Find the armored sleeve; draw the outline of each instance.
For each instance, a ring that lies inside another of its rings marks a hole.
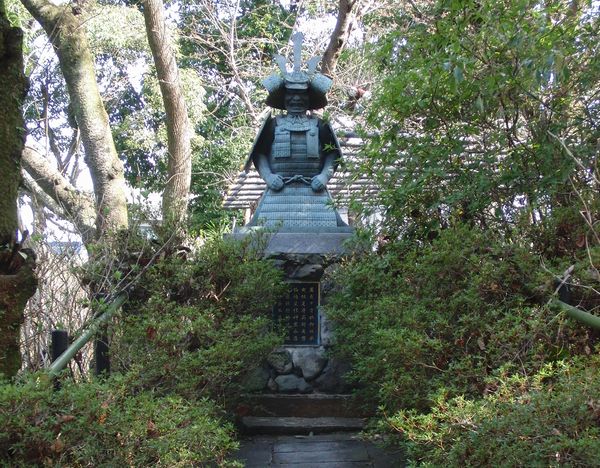
[[[269,115],[265,120],[254,141],[249,155],[244,166],[244,171],[249,171],[253,162],[256,168],[255,157],[259,154],[269,155],[270,149],[273,142],[275,124],[275,120]]]

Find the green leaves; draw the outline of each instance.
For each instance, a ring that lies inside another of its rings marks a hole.
[[[139,295],[143,299],[129,304],[130,313],[124,315],[119,323],[116,335],[124,339],[113,341],[112,350],[120,358],[118,371],[134,376],[139,387],[162,394],[169,394],[192,400],[202,396],[221,399],[234,399],[238,391],[237,383],[241,374],[259,363],[282,339],[270,329],[270,309],[284,289],[280,272],[261,257],[260,240],[255,238],[239,242],[216,235],[214,239],[206,239],[204,245],[196,251],[193,261],[176,258],[167,258],[152,266],[145,274]]]
[[[501,458],[506,466],[545,466],[549,459],[558,460],[562,464],[573,466],[593,465],[600,455],[600,431],[593,417],[597,413],[595,399],[600,389],[597,375],[600,370],[599,360],[597,356],[587,360],[578,360],[572,363],[561,361],[543,367],[535,374],[525,377],[507,376],[483,399],[469,399],[461,396],[453,398],[441,397],[435,401],[431,412],[424,414],[408,410],[402,410],[385,419],[389,428],[400,433],[411,443],[407,444],[409,459],[434,465],[467,466],[483,466]]]
[[[497,459],[510,460],[510,465],[544,465],[552,453],[585,466],[597,457],[599,430],[584,402],[600,391],[600,359],[590,350],[589,331],[556,315],[544,305],[554,288],[543,289],[538,258],[529,252],[529,242],[508,242],[495,232],[463,224],[439,231],[433,239],[418,243],[402,238],[379,243],[379,252],[357,256],[339,270],[335,278],[340,290],[328,301],[326,314],[336,322],[336,351],[353,362],[355,380],[361,383],[361,396],[367,401],[375,401],[382,409],[379,430],[394,432],[414,463],[428,463],[434,466],[484,466]],[[576,300],[580,303],[599,304],[588,295],[590,287],[588,282]],[[579,271],[577,266],[572,284],[582,284],[585,273]],[[589,250],[594,262],[600,257],[597,249]],[[581,446],[572,442],[581,439]]]
[[[391,235],[399,234],[425,238],[432,224],[448,225],[460,219],[501,230],[509,235],[523,212],[537,209],[545,216],[558,206],[566,190],[572,200],[578,199],[574,191],[589,190],[585,183],[567,188],[567,180],[584,181],[587,177],[581,167],[589,166],[599,132],[586,115],[598,116],[598,109],[585,98],[598,88],[600,72],[592,30],[597,32],[600,21],[596,15],[585,20],[585,9],[573,12],[569,2],[556,0],[543,3],[531,0],[504,3],[491,1],[480,2],[438,2],[422,8],[420,18],[412,18],[423,27],[405,26],[412,13],[403,11],[396,20],[400,30],[382,40],[378,62],[387,57],[387,75],[374,99],[368,121],[381,135],[368,146],[367,156],[359,170],[372,174],[384,189],[373,203],[385,207],[386,218],[381,222]],[[565,154],[558,141],[549,139],[547,131],[552,127],[561,135],[570,135],[569,148],[583,165],[578,168]],[[390,187],[389,166],[399,168]],[[499,218],[491,214],[498,206],[506,216]],[[420,184],[417,192],[412,187],[416,180]],[[516,202],[527,199],[527,206]]]
[[[194,466],[221,465],[227,453],[236,447],[233,427],[221,420],[219,409],[208,399],[199,399],[193,402],[176,396],[166,396],[138,389],[135,382],[121,376],[113,376],[102,382],[95,381],[75,383],[63,382],[61,390],[55,391],[52,387],[52,382],[40,375],[28,375],[18,384],[1,383],[0,388],[0,411],[3,423],[0,429],[0,463],[4,465],[21,466],[35,465],[98,466]]]

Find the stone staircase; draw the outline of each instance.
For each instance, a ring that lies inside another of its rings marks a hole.
[[[311,394],[257,394],[246,396],[238,408],[239,422],[240,429],[247,434],[305,435],[349,431],[358,431],[362,429],[370,412],[358,406],[351,395]]]

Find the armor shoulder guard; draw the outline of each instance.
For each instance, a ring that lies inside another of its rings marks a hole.
[[[271,122],[274,120],[270,111],[266,117],[263,121],[261,125],[260,129],[256,135],[252,147],[243,167],[244,172],[248,172],[250,169],[254,159],[255,152],[258,147],[267,127],[269,127]]]

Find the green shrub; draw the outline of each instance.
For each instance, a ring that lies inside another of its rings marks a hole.
[[[233,428],[223,409],[234,403],[241,389],[238,383],[247,370],[259,365],[269,352],[283,341],[274,331],[269,318],[270,309],[284,289],[280,272],[263,259],[256,238],[240,242],[213,238],[188,258],[169,254],[152,264],[148,261],[156,255],[149,243],[133,237],[126,243],[140,247],[139,254],[124,248],[123,257],[109,247],[89,268],[91,283],[116,282],[111,288],[117,289],[126,279],[143,271],[121,313],[109,327],[112,375],[102,382],[76,383],[64,381],[61,391],[54,392],[45,376],[26,376],[23,382],[0,386],[0,463],[12,466],[195,466],[236,465],[224,459],[236,446]],[[113,273],[106,275],[107,268],[112,265]]]
[[[494,233],[463,225],[441,231],[439,237],[427,244],[395,242],[386,245],[383,251],[358,255],[337,271],[338,289],[327,305],[327,313],[336,323],[337,352],[354,363],[353,378],[360,383],[364,399],[378,402],[381,411],[379,428],[395,432],[407,444],[413,463],[430,463],[436,466],[526,466],[565,463],[579,466],[598,459],[598,407],[596,401],[600,383],[599,357],[591,358],[595,334],[585,327],[548,307],[547,303],[555,287],[550,274],[541,267],[540,259],[529,252],[532,245],[509,242]],[[547,265],[560,275],[570,265],[575,265],[570,280],[579,304],[597,305],[598,280],[589,260],[596,265],[597,247],[577,256],[555,260]]]
[[[130,380],[120,377],[111,378],[104,382],[65,384],[61,390],[55,392],[46,376],[36,375],[19,384],[5,384],[0,386],[0,463],[7,466],[179,466],[226,465],[225,455],[236,446],[232,426],[222,420],[215,405],[206,398],[192,402],[176,396],[158,396],[150,392],[131,393]]]
[[[328,313],[337,323],[338,351],[355,362],[355,375],[365,386],[366,392],[378,396],[380,403],[390,410],[409,407],[427,408],[440,389],[450,395],[477,395],[493,390],[504,376],[514,372],[533,373],[548,361],[558,359],[571,350],[582,350],[588,339],[578,325],[558,319],[545,306],[535,286],[542,280],[536,273],[539,269],[539,260],[518,245],[505,243],[493,235],[463,226],[443,231],[431,245],[408,248],[400,245],[389,246],[385,253],[358,257],[341,269],[337,279],[340,289],[328,305]]]
[[[137,300],[132,301],[116,323],[112,349],[116,370],[125,373],[134,373],[139,388],[162,394],[174,394],[191,399],[209,395],[222,401],[235,399],[239,389],[237,385],[242,374],[250,368],[256,367],[271,350],[282,342],[282,338],[272,330],[269,311],[284,289],[281,273],[265,260],[250,240],[240,243],[229,240],[213,239],[203,246],[192,259],[169,257],[159,262],[147,271],[136,292]]]
[[[444,230],[431,244],[423,246],[389,245],[383,253],[373,253],[353,259],[338,272],[339,289],[328,305],[328,314],[336,322],[338,352],[354,361],[354,376],[362,382],[368,396],[377,396],[379,402],[389,411],[405,408],[427,409],[441,391],[450,396],[464,395],[474,396],[493,391],[506,376],[515,373],[526,375],[536,372],[548,362],[584,351],[589,344],[586,329],[549,311],[545,304],[551,288],[544,292],[537,287],[545,280],[539,273],[539,260],[518,244],[508,244],[493,234],[464,226]]]
[[[413,410],[403,410],[386,419],[386,424],[403,436],[412,464],[427,464],[438,466],[597,466],[600,455],[600,353],[591,358],[577,360],[571,364],[561,361],[545,366],[536,374],[528,378],[516,376],[503,382],[494,394],[475,400],[458,397],[448,400],[440,397],[428,414],[420,414]]]

